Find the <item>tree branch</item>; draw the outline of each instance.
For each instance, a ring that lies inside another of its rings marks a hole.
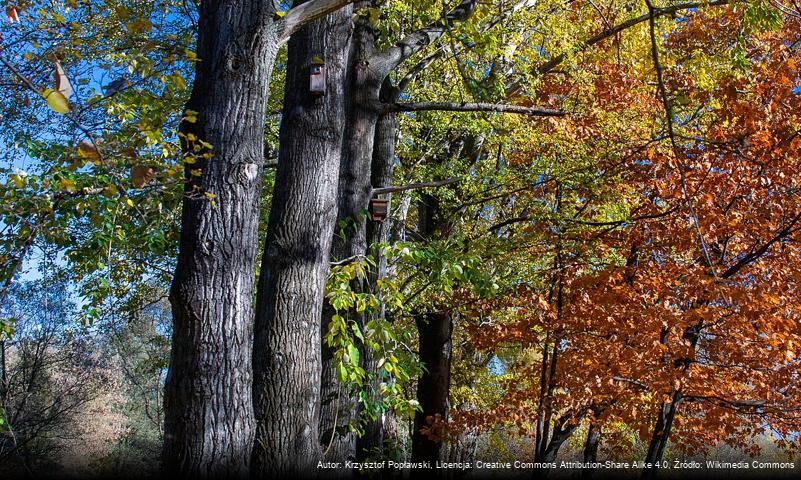
[[[712,395],[713,396],[701,396],[689,395],[683,397],[684,400],[690,402],[695,401],[708,402],[716,404],[720,406],[735,409],[751,409],[756,410],[765,407],[767,403],[765,400],[736,400],[738,399],[731,400]]]
[[[449,179],[446,180],[416,183],[400,186],[393,186],[374,188],[372,192],[373,196],[377,195],[417,189],[437,187],[449,185],[458,182],[458,179]]]
[[[288,41],[291,35],[308,23],[339,9],[344,6],[354,2],[356,0],[311,0],[294,7],[289,10],[284,17],[278,21],[278,38],[277,43],[280,45]]]
[[[772,246],[792,233],[792,229],[801,219],[801,212],[799,212],[785,227],[777,232],[774,237],[755,250],[741,258],[738,262],[733,265],[721,274],[721,278],[729,278],[734,275],[746,266],[757,260],[765,254]]]
[[[506,113],[535,116],[566,116],[564,111],[542,107],[529,107],[518,105],[510,105],[487,103],[473,103],[425,102],[418,102],[416,103],[396,103],[386,105],[386,110],[392,112],[433,111],[476,112],[483,112]]]
[[[392,47],[378,55],[378,62],[387,73],[399,65],[404,61],[441,37],[446,31],[449,25],[463,21],[470,17],[478,4],[478,0],[462,0],[459,5],[449,12],[443,18],[412,33],[399,41]]]

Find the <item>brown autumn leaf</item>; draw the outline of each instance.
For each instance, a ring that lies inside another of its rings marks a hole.
[[[138,157],[137,153],[135,149],[131,147],[126,147],[121,150],[120,153],[124,156],[132,160],[134,160]]]
[[[143,165],[136,165],[132,167],[131,174],[131,179],[132,185],[136,188],[141,188],[151,182],[155,178],[156,172],[154,168]]]
[[[69,98],[73,93],[73,88],[63,68],[58,60],[54,60],[54,66],[55,91],[60,92],[65,98]]]
[[[77,151],[78,155],[87,160],[97,165],[98,165],[102,162],[102,158],[97,148],[93,142],[85,138],[77,147]]]
[[[9,6],[6,10],[7,17],[10,23],[20,23],[19,15],[17,9],[13,6]]]

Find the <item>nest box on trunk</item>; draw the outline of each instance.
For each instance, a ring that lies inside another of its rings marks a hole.
[[[370,207],[369,209],[372,216],[372,220],[380,222],[386,219],[388,215],[389,200],[384,198],[374,198],[370,200]]]
[[[326,87],[325,63],[321,57],[315,56],[312,60],[310,68],[310,94],[320,96],[325,95]]]

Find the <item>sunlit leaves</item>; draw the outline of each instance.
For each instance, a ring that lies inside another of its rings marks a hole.
[[[70,111],[70,107],[66,97],[59,91],[47,88],[42,92],[42,96],[46,101],[48,106],[54,111],[61,114],[65,114]]]
[[[20,15],[22,21],[3,29],[3,54],[35,88],[6,87],[1,120],[4,150],[3,184],[0,193],[6,200],[0,214],[8,228],[0,239],[1,252],[13,259],[23,250],[29,237],[22,228],[29,224],[35,244],[51,242],[64,250],[64,257],[86,302],[86,319],[97,318],[106,307],[110,294],[122,298],[132,295],[144,279],[165,281],[173,258],[169,254],[176,246],[178,220],[176,210],[182,195],[183,165],[176,131],[186,97],[190,66],[186,53],[193,40],[191,12],[182,2],[69,2],[65,5],[33,4]],[[0,72],[10,86],[21,82],[3,68]],[[39,90],[39,84],[53,91]]]

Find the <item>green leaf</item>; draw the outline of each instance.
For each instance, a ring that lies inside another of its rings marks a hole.
[[[350,358],[351,363],[358,366],[359,365],[360,355],[358,349],[355,345],[351,344],[349,345],[348,346],[348,354]]]

